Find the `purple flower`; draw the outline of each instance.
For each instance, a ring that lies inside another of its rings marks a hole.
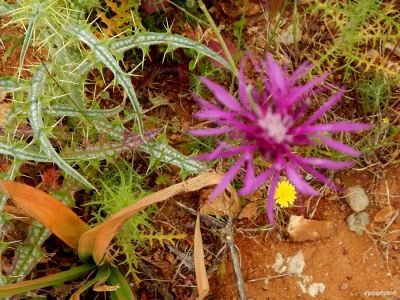
[[[316,195],[317,191],[303,179],[302,172],[307,172],[317,179],[333,188],[338,188],[334,183],[316,169],[343,169],[352,165],[352,161],[335,161],[323,158],[313,157],[303,157],[298,154],[300,147],[322,144],[339,152],[353,156],[359,156],[360,152],[331,138],[327,133],[358,131],[370,128],[370,124],[345,122],[337,122],[322,124],[315,124],[317,120],[333,107],[343,96],[344,91],[340,90],[329,99],[306,119],[304,117],[309,107],[310,99],[324,90],[316,85],[326,80],[327,74],[315,78],[311,81],[304,84],[298,84],[299,79],[305,75],[311,68],[311,64],[305,63],[291,74],[287,74],[285,69],[280,67],[269,53],[266,60],[256,61],[250,57],[252,63],[262,82],[262,89],[247,84],[244,75],[244,67],[248,60],[248,56],[241,61],[238,79],[238,87],[239,101],[230,95],[222,86],[205,78],[201,78],[202,83],[206,85],[224,108],[216,106],[197,96],[194,96],[201,108],[195,117],[213,122],[219,126],[215,128],[191,130],[192,134],[198,136],[217,136],[225,134],[236,144],[230,144],[220,141],[218,146],[213,152],[201,155],[197,159],[208,160],[239,156],[235,163],[216,187],[210,196],[210,201],[220,194],[234,178],[242,167],[246,167],[243,186],[238,193],[242,195],[251,194],[270,178],[272,178],[267,202],[267,215],[271,224],[274,219],[274,196],[279,177],[283,172],[300,193],[307,195]],[[256,176],[253,161],[255,157],[261,155],[271,165]]]

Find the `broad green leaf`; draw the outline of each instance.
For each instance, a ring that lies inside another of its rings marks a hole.
[[[117,267],[111,266],[110,271],[110,275],[107,281],[108,284],[113,285],[119,285],[119,287],[116,291],[112,291],[111,294],[111,299],[114,300],[135,300],[136,298],[134,294],[133,295],[132,290],[125,278],[118,269]]]
[[[25,184],[4,180],[0,180],[0,192],[8,196],[20,208],[28,215],[42,224],[69,246],[73,248],[77,248],[79,243],[80,236],[89,228],[87,224],[82,221],[72,210],[54,198],[42,191]]]
[[[134,215],[150,205],[156,203],[164,201],[180,193],[195,191],[210,185],[215,185],[219,183],[223,176],[214,172],[205,172],[193,178],[171,186],[165,189],[156,192],[143,198],[134,204],[124,209],[99,225],[90,229],[82,234],[79,242],[78,253],[82,260],[89,260],[92,256],[96,264],[101,264],[111,241],[119,229]]]
[[[93,34],[82,27],[77,25],[70,24],[66,26],[68,31],[72,33],[91,48],[97,58],[107,67],[112,71],[114,75],[117,82],[122,85],[126,92],[130,100],[132,105],[135,112],[135,117],[140,134],[143,135],[144,131],[143,127],[142,114],[142,109],[137,97],[129,76],[121,69],[117,61],[110,52]]]
[[[130,49],[134,48],[161,44],[165,44],[170,47],[175,48],[187,48],[195,50],[199,54],[204,55],[211,58],[219,63],[225,67],[229,70],[234,71],[228,62],[218,54],[212,50],[201,43],[189,39],[180,35],[173,34],[169,33],[164,33],[147,32],[143,33],[138,33],[132,36],[124,38],[114,40],[111,44],[111,49],[121,53]]]
[[[50,275],[40,278],[32,280],[24,281],[19,283],[9,284],[0,287],[0,297],[4,297],[13,296],[35,290],[43,288],[50,286],[54,286],[62,284],[67,281],[72,280],[81,276],[95,268],[95,265],[85,264],[78,267],[71,268],[71,269],[66,271]]]

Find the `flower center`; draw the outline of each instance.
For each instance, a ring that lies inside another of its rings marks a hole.
[[[267,112],[264,117],[258,120],[258,125],[263,129],[264,129],[268,136],[275,140],[278,144],[284,141],[287,137],[287,132],[289,129],[289,120],[286,118],[284,118],[279,114]]]

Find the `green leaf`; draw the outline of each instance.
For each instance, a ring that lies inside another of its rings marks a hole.
[[[139,147],[138,150],[145,152],[151,155],[152,159],[156,159],[166,163],[172,164],[181,168],[183,172],[190,174],[197,174],[204,171],[208,168],[203,164],[181,153],[170,146],[163,143],[157,142],[153,142],[145,144]]]
[[[18,283],[10,284],[0,287],[0,297],[4,297],[13,296],[35,290],[51,286],[59,285],[64,283],[64,282],[72,280],[81,276],[86,273],[95,268],[95,265],[89,264],[85,264],[78,267],[71,268],[70,270],[50,275],[40,278],[32,280],[25,281]]]
[[[168,33],[164,33],[146,32],[144,33],[138,33],[133,36],[114,40],[111,44],[111,48],[119,53],[123,53],[123,52],[133,48],[154,45],[165,44],[169,47],[176,48],[183,48],[194,49],[198,53],[206,56],[211,58],[219,63],[231,71],[234,72],[234,71],[230,64],[221,56],[203,44],[199,42],[194,41],[179,35]]]
[[[111,294],[111,299],[114,300],[133,300],[137,299],[133,293],[131,288],[125,278],[117,268],[113,266],[111,266],[110,271],[110,275],[108,278],[107,283],[111,285],[119,285],[119,287],[116,291],[112,291]]]
[[[95,277],[84,284],[71,296],[70,300],[79,300],[82,293],[97,283],[100,282],[104,283],[109,277],[110,275],[110,266],[109,264],[105,264],[101,266],[100,266],[97,273]]]
[[[29,22],[28,27],[25,33],[25,36],[21,50],[19,60],[19,69],[21,72],[23,65],[23,64],[27,50],[29,46],[33,33],[34,26],[41,10],[42,6],[40,2],[36,2],[33,6],[33,12]]]
[[[94,53],[97,59],[98,59],[107,67],[112,71],[114,75],[117,82],[122,85],[126,92],[132,104],[133,108],[135,112],[135,116],[140,134],[143,135],[144,133],[142,117],[142,110],[129,76],[121,69],[117,61],[106,47],[91,33],[81,26],[69,24],[66,28],[70,32],[76,36],[90,47]]]

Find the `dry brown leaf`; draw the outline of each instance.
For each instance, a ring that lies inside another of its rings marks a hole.
[[[11,199],[13,200],[17,207],[23,210],[25,214],[36,220],[42,224],[54,234],[62,240],[69,246],[76,249],[78,246],[80,236],[89,229],[89,226],[85,223],[69,208],[54,198],[42,191],[25,184],[4,180],[0,180],[0,192],[7,195]]]
[[[228,216],[235,217],[240,211],[241,207],[238,194],[234,188],[230,185],[228,185],[227,190],[230,194],[230,196],[225,192],[212,201],[207,201],[200,209],[201,214],[209,214],[219,216]]]
[[[93,291],[98,292],[105,292],[116,291],[116,290],[121,287],[118,285],[108,285],[104,283],[100,282],[97,282],[93,287]]]
[[[7,119],[12,107],[12,103],[7,103],[1,102],[0,105],[0,127],[3,128],[4,128],[7,122]],[[0,93],[0,101],[2,101],[2,97]]]
[[[104,257],[108,247],[111,241],[117,232],[132,216],[152,204],[164,201],[180,193],[196,191],[207,186],[218,184],[224,176],[213,172],[205,172],[195,177],[174,185],[145,197],[136,203],[122,210],[103,223],[83,233],[79,242],[78,252],[82,260],[88,259],[92,256],[96,264],[100,264]]]
[[[206,270],[204,258],[204,253],[202,239],[200,227],[200,217],[198,213],[196,221],[194,239],[194,262],[196,279],[198,294],[197,300],[201,300],[205,298],[209,291],[209,284],[207,275]]]
[[[257,217],[258,215],[258,211],[257,213],[258,208],[262,207],[263,205],[263,200],[257,200],[255,201],[250,203],[246,205],[240,213],[238,217],[238,219],[246,219],[244,218],[251,220]]]

